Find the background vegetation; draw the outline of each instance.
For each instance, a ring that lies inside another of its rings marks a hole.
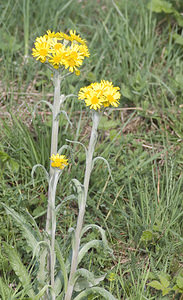
[[[0,88],[0,154],[1,176],[0,195],[1,201],[17,210],[27,209],[44,230],[47,195],[47,185],[40,170],[34,186],[30,176],[33,165],[40,163],[49,168],[51,119],[47,107],[40,107],[35,119],[31,116],[35,105],[41,99],[52,101],[53,93],[50,71],[31,57],[31,49],[36,37],[45,34],[47,29],[66,32],[70,29],[74,29],[87,40],[91,55],[79,77],[71,76],[63,84],[61,93],[72,93],[77,95],[80,87],[102,79],[113,81],[114,85],[121,87],[122,99],[119,107],[116,111],[108,110],[101,121],[96,153],[109,161],[112,170],[113,182],[108,175],[107,169],[101,162],[97,163],[92,175],[85,223],[99,223],[107,232],[109,242],[114,251],[115,258],[106,257],[105,253],[92,251],[84,263],[98,274],[108,272],[104,285],[118,299],[182,299],[183,287],[183,179],[182,175],[183,155],[183,104],[182,100],[183,86],[183,41],[181,15],[183,9],[182,0],[163,1],[129,0],[95,0],[91,1],[79,0],[33,0],[0,0],[0,54],[0,71],[1,75]],[[1,206],[0,215],[0,274],[4,280],[16,289],[18,280],[10,267],[3,248],[4,241],[8,242],[21,252],[25,263],[30,259],[29,250],[25,245],[19,230]],[[73,124],[72,128],[61,117],[61,126],[60,145],[68,139],[87,143],[91,122],[89,111],[84,108],[83,104],[73,97],[67,101],[66,108]],[[73,160],[58,187],[57,202],[63,201],[65,196],[71,193],[70,180],[74,177],[82,180],[84,173],[84,151],[78,144],[75,148]],[[57,237],[63,245],[65,252],[69,252],[69,228],[74,226],[77,213],[77,204],[74,199],[66,202],[58,220]],[[176,292],[168,289],[176,286]],[[150,284],[156,280],[155,288]]]

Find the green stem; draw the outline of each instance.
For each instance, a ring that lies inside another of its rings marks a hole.
[[[64,300],[70,300],[72,296],[74,286],[73,277],[76,271],[78,264],[78,259],[80,243],[82,227],[83,227],[84,217],[86,207],[86,203],[90,178],[91,173],[92,169],[92,162],[94,150],[96,144],[97,138],[97,130],[100,118],[99,119],[99,114],[96,110],[93,113],[93,124],[90,139],[86,160],[86,165],[84,181],[84,192],[83,197],[79,211],[75,233],[73,250],[72,257],[71,267],[68,285],[66,294]]]

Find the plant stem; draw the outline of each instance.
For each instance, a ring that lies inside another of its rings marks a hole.
[[[92,128],[89,145],[86,158],[86,165],[84,181],[84,192],[83,197],[79,211],[75,233],[73,251],[72,258],[71,267],[68,285],[66,294],[64,300],[70,300],[72,296],[74,286],[73,277],[76,271],[78,264],[78,257],[80,244],[81,234],[82,229],[83,225],[87,197],[90,178],[91,173],[92,169],[92,162],[94,150],[96,144],[97,138],[97,130],[100,118],[99,119],[99,114],[96,110],[93,113],[93,123]]]
[[[51,146],[51,155],[53,154],[57,155],[58,141],[59,119],[58,117],[57,117],[60,110],[60,83],[61,81],[59,72],[56,69],[54,76],[53,83],[54,81],[54,97],[52,121],[52,127]],[[47,212],[46,227],[46,231],[50,236],[51,232],[51,214],[52,208],[51,210],[52,204],[52,194],[50,190],[51,188],[51,184],[49,184],[48,193],[48,207]],[[55,169],[51,167],[51,162],[50,164],[50,179],[54,175]]]
[[[50,273],[51,281],[51,294],[52,300],[55,300],[54,283],[55,258],[55,240],[56,224],[55,201],[56,189],[58,181],[59,175],[59,171],[56,169],[51,167],[51,162],[50,164],[50,169],[49,178],[50,178],[48,190],[48,203],[47,212],[46,227],[46,231],[51,240],[50,249],[50,254],[48,258],[47,268],[49,275]],[[60,98],[60,85],[61,81],[59,72],[56,69],[53,80],[54,84],[54,99],[52,115],[52,125],[51,148],[51,155],[53,154],[57,155],[58,142],[59,120],[58,115],[60,111],[60,107],[61,103]]]
[[[29,14],[30,4],[30,0],[24,0],[23,3],[23,10],[24,26],[24,54],[25,60],[26,60],[28,56],[29,44],[28,45],[29,39]]]

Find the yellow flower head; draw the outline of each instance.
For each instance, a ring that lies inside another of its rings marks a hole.
[[[50,54],[51,52],[49,40],[46,39],[46,37],[39,37],[41,38],[37,38],[35,44],[35,48],[32,49],[32,55],[37,59],[35,60],[39,60],[43,63],[45,62],[48,57],[50,57]]]
[[[100,109],[103,105],[103,107],[107,107],[110,105],[115,106],[113,107],[118,107],[119,103],[120,96],[119,87],[114,87],[112,83],[112,82],[107,81],[103,80],[99,83],[93,83],[86,87],[81,88],[78,95],[78,98],[85,101],[86,106],[90,106],[90,109],[94,109],[95,110]]]
[[[81,73],[78,69],[83,63],[84,58],[90,56],[86,42],[86,41],[76,34],[76,31],[70,30],[68,35],[62,32],[51,32],[49,29],[44,36],[38,37],[37,36],[36,41],[32,50],[32,54],[35,58],[43,63],[49,63],[53,67],[57,69],[64,67],[64,68],[69,70],[69,72],[74,72],[78,75]]]
[[[111,272],[108,276],[108,280],[111,281],[112,281],[116,280],[117,276],[116,274]]]
[[[53,154],[50,159],[52,161],[51,164],[52,167],[62,169],[60,170],[64,169],[64,167],[68,165],[68,158],[67,160],[65,155],[59,155],[58,153],[55,155]]]

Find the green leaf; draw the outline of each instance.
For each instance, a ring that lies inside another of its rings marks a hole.
[[[19,169],[19,166],[18,161],[17,163],[14,159],[10,158],[9,162],[8,160],[9,165],[13,172],[17,173]]]
[[[179,275],[176,280],[177,285],[179,288],[179,289],[183,290],[183,277]]]
[[[97,287],[93,287],[89,289],[87,289],[79,294],[79,295],[74,298],[74,300],[79,300],[85,298],[83,299],[87,299],[86,296],[88,296],[90,294],[98,294],[102,296],[106,300],[116,300],[116,299],[113,295],[103,288]]]
[[[18,277],[22,285],[25,290],[26,294],[30,297],[35,299],[35,295],[33,290],[31,287],[31,279],[29,275],[18,254],[14,247],[11,246],[5,243],[3,245],[9,261],[12,268]]]
[[[174,17],[175,17],[177,22],[179,26],[183,27],[183,18],[182,14],[178,13],[180,12],[175,11],[174,13]]]
[[[148,286],[150,286],[158,290],[163,290],[163,288],[162,284],[158,281],[155,280],[153,281],[149,283],[148,282]]]
[[[0,162],[1,160],[4,164],[5,163],[9,160],[10,160],[10,156],[6,153],[2,151],[0,151]]]
[[[95,277],[93,273],[87,270],[82,268],[83,269],[79,269],[75,272],[73,280],[74,280],[75,284],[74,286],[74,290],[78,292],[83,290],[84,289],[98,285],[106,276],[106,274],[103,274],[105,275],[99,277]],[[80,278],[78,277],[82,277],[82,279]]]
[[[163,288],[162,293],[163,296],[167,295],[172,289],[170,288]]]
[[[164,288],[166,288],[170,285],[169,276],[168,274],[161,274],[157,276],[159,277],[161,284],[162,284]]]
[[[140,240],[147,243],[148,242],[152,241],[153,239],[153,235],[152,231],[148,230],[147,230],[143,231],[143,232],[141,236]]]
[[[176,33],[175,32],[172,36],[175,41],[176,44],[183,45],[183,36],[180,35]]]
[[[112,130],[110,129],[115,128],[117,127],[121,124],[119,120],[109,120],[105,117],[101,117],[99,125],[98,129],[99,128],[101,130],[107,131],[105,130]]]
[[[121,92],[122,96],[123,96],[128,99],[132,99],[133,97],[133,95],[129,87],[124,84],[122,84],[121,88]]]
[[[166,1],[162,0],[150,0],[152,1],[148,3],[147,7],[154,12],[160,13],[163,12],[168,13],[172,13],[176,10],[172,7],[172,4]]]

